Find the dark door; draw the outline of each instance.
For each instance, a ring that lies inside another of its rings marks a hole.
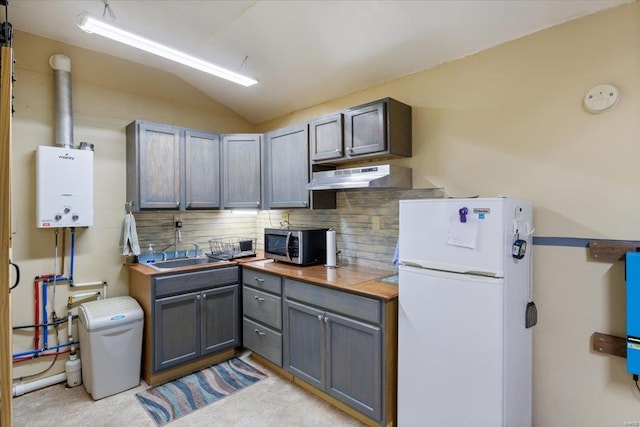
[[[187,294],[169,297],[156,300],[154,310],[154,343],[153,347],[154,355],[154,372],[183,363],[200,355],[200,294],[195,292]]]
[[[201,342],[202,354],[211,353],[239,345],[239,285],[235,284],[234,285],[221,287],[202,292],[201,307],[202,319]]]

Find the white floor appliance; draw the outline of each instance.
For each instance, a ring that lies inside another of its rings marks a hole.
[[[464,199],[400,200],[399,274],[398,427],[501,427],[530,427],[532,418],[532,331],[525,327],[525,311],[531,296],[531,267],[532,211],[530,202],[506,198],[472,198]]]

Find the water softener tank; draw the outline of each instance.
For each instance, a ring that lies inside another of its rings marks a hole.
[[[92,396],[96,400],[121,392],[139,385],[141,376],[141,359],[143,320],[143,312],[136,300],[128,296],[123,296],[94,301],[81,304],[79,308],[79,322],[80,342],[82,354],[82,369],[85,388]]]

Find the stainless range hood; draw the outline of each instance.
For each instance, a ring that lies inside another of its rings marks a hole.
[[[307,190],[340,190],[353,189],[376,188],[387,188],[408,189],[412,189],[412,170],[408,168],[391,165],[378,165],[355,168],[331,170],[329,171],[313,172],[311,181],[306,187]]]

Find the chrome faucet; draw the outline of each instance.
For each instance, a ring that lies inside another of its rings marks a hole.
[[[199,244],[200,243],[196,242],[194,244],[194,250],[193,248],[194,253],[194,257],[196,257],[198,256],[199,248]],[[188,257],[188,250],[185,255]]]

